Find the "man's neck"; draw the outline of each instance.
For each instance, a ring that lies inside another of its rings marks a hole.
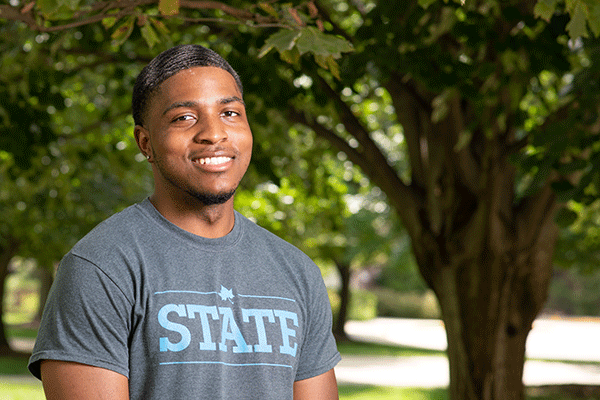
[[[233,229],[235,219],[232,197],[226,203],[207,206],[197,201],[185,202],[181,201],[175,202],[167,198],[155,194],[150,197],[150,201],[159,212],[168,220],[182,229],[199,236],[207,238],[217,238],[225,236]]]

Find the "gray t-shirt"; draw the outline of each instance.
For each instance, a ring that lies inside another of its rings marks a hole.
[[[202,238],[179,228],[164,218],[147,199],[109,218],[86,235],[62,260],[45,309],[29,368],[38,379],[40,359],[72,361],[112,370],[129,377],[130,399],[292,399],[293,382],[320,375],[334,367],[340,359],[331,330],[331,312],[325,287],[318,267],[302,252],[236,212],[234,229],[225,237],[214,239]]]

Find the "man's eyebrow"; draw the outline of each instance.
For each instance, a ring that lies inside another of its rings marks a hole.
[[[191,101],[185,101],[181,102],[177,102],[173,103],[166,108],[163,112],[163,116],[164,115],[171,110],[176,108],[180,108],[193,107],[197,105],[197,102]]]
[[[163,115],[164,115],[171,110],[177,108],[181,108],[194,107],[198,105],[198,103],[194,101],[183,101],[181,102],[175,102],[170,105],[163,111]],[[234,102],[239,102],[245,106],[244,101],[240,97],[234,96],[223,98],[217,102],[222,105],[228,104]]]
[[[244,101],[240,98],[236,96],[234,96],[230,97],[224,98],[219,101],[220,104],[227,104],[233,102],[239,102],[243,105],[245,105]]]

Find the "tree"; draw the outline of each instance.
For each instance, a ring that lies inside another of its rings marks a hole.
[[[141,188],[148,186],[148,180],[141,179],[143,164],[135,160],[136,146],[132,136],[124,131],[130,126],[121,119],[109,124],[98,122],[112,117],[112,106],[119,110],[127,107],[127,102],[119,100],[118,85],[113,85],[101,73],[91,76],[82,71],[81,57],[74,65],[68,56],[60,61],[65,68],[49,67],[44,53],[40,54],[32,47],[11,45],[5,40],[2,45],[0,84],[0,183],[0,211],[3,217],[0,227],[0,299],[4,298],[4,284],[10,261],[16,255],[33,258],[50,272],[54,265],[77,240],[96,224],[134,199],[140,199]],[[3,325],[0,320],[0,354],[12,354]],[[35,36],[23,31],[22,40],[35,42]],[[103,97],[103,93],[113,99],[109,102]],[[4,308],[0,301],[0,316]],[[24,47],[29,50],[18,51]]]
[[[596,196],[598,184],[599,140],[598,108],[600,8],[593,0],[496,1],[492,0],[422,0],[386,2],[322,0],[297,3],[254,5],[240,1],[229,7],[220,2],[138,1],[107,3],[77,10],[81,2],[58,1],[1,9],[3,18],[22,22],[35,31],[59,33],[51,37],[57,55],[78,50],[78,46],[58,44],[60,33],[78,29],[81,35],[95,34],[97,57],[124,60],[121,54],[136,53],[140,38],[158,49],[173,42],[205,41],[222,51],[241,73],[247,91],[260,99],[250,105],[259,111],[276,110],[290,121],[309,128],[344,153],[383,192],[408,231],[422,276],[438,297],[448,337],[451,399],[522,399],[525,340],[544,302],[552,269],[552,258],[559,227],[555,221],[568,222],[574,218],[563,206],[570,197],[589,205]],[[107,31],[91,23],[102,20],[119,47],[111,47],[106,43]],[[355,51],[340,58],[349,42]],[[362,102],[372,102],[373,108],[360,108]]]

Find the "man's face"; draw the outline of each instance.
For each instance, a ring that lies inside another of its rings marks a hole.
[[[234,79],[227,71],[214,67],[194,67],[177,73],[163,82],[151,100],[147,111],[145,127],[136,127],[136,138],[143,152],[150,155],[155,178],[155,193],[160,193],[181,201],[199,200],[206,205],[222,203],[228,200],[233,194],[249,165],[252,149],[252,135],[247,119],[242,96]]]

